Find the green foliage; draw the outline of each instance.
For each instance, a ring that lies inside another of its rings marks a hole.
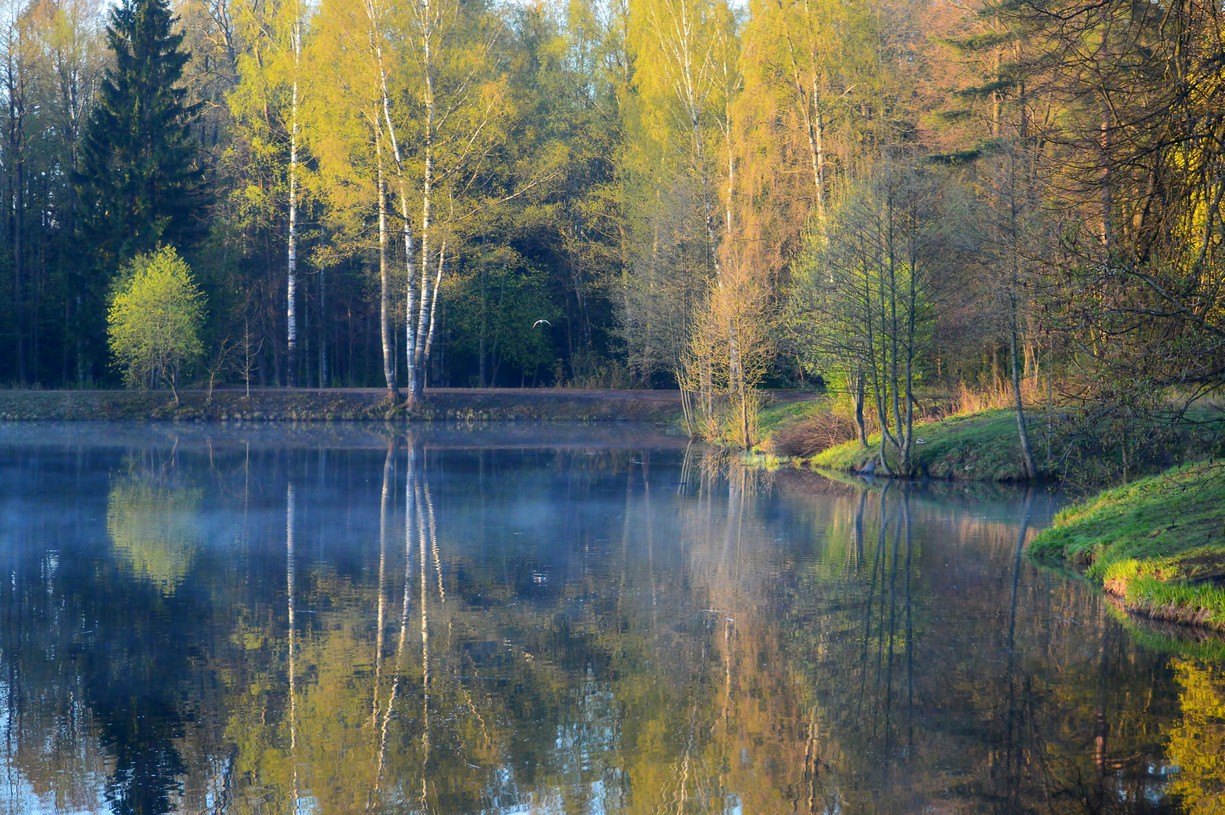
[[[513,114],[498,164],[489,166],[489,190],[496,195],[515,199],[489,202],[477,223],[465,224],[465,231],[476,239],[478,255],[489,251],[489,244],[507,244],[538,272],[540,287],[531,279],[530,284],[547,298],[555,330],[551,335],[566,383],[607,381],[611,376],[608,361],[615,341],[614,296],[620,274],[618,232],[622,219],[613,159],[621,139],[610,66],[617,45],[610,21],[597,18],[595,9],[584,0],[565,8],[536,3],[513,10],[508,21],[513,36],[503,40],[500,58],[508,67],[508,92]]]
[[[181,371],[205,352],[200,337],[205,315],[205,298],[193,281],[191,270],[172,247],[164,247],[155,253],[137,256],[124,270],[112,296],[108,313],[108,331],[111,351],[129,387],[146,387],[161,381],[176,389]]]
[[[464,369],[480,368],[479,357],[483,350],[486,355],[488,382],[514,385],[552,379],[558,360],[552,341],[554,331],[560,326],[557,309],[548,296],[546,275],[542,269],[530,265],[525,258],[510,249],[494,249],[473,258],[468,273],[453,278],[445,293],[449,302],[452,324],[460,333],[451,349]]]

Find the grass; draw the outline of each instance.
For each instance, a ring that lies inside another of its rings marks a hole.
[[[996,409],[971,415],[959,416],[915,425],[915,444],[912,449],[913,465],[918,473],[935,478],[963,478],[994,481],[1019,481],[1025,478],[1020,452],[1015,416],[1010,410]],[[815,456],[813,463],[820,467],[845,471],[859,470],[875,457],[880,434],[873,434],[866,449],[856,441],[835,446]]]
[[[1120,600],[1128,610],[1159,619],[1195,624],[1225,631],[1225,461],[1220,460],[1187,465],[1110,490],[1062,511],[1056,518],[1053,526],[1036,537],[1029,547],[1030,556],[1040,561],[1066,561],[1083,568],[1086,577]]]
[[[767,405],[760,410],[758,417],[758,431],[760,436],[764,438],[772,436],[781,429],[809,419],[816,414],[828,411],[831,403],[828,397],[815,397],[804,401],[782,402]]]
[[[1137,417],[1129,429],[1097,421],[1071,408],[1048,412],[1032,407],[1027,413],[1032,450],[1042,478],[1078,488],[1112,483],[1162,471],[1174,464],[1225,456],[1225,435],[1219,410],[1198,405],[1177,422],[1171,417]],[[1025,480],[1015,415],[1011,408],[999,408],[916,423],[912,462],[914,476],[1011,482]],[[880,434],[872,434],[868,449],[854,442],[832,446],[812,458],[817,467],[857,472],[875,457]],[[1119,438],[1128,438],[1128,446],[1119,446]]]
[[[829,396],[817,396],[799,402],[777,403],[763,408],[758,420],[758,450],[798,463],[827,448],[855,436],[854,420]]]

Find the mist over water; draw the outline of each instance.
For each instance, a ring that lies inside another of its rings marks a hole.
[[[831,482],[817,474],[730,469],[677,439],[635,426],[438,428],[407,434],[359,427],[219,429],[132,425],[0,426],[0,813],[351,812],[494,813],[1210,812],[1225,796],[1225,677],[1210,647],[1191,657],[1153,648],[1081,582],[1031,567],[1019,547],[1053,515],[1058,500],[1043,491]]]

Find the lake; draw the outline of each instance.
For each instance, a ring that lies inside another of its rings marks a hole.
[[[244,427],[0,424],[0,813],[618,813],[1209,812],[1225,810],[1225,669],[1211,640],[1172,650],[1161,631],[1129,621],[1083,583],[1027,563],[1020,546],[1050,519],[1062,499],[1043,490],[844,482],[795,471],[770,473],[726,465],[686,442],[631,425],[387,431],[376,427]]]

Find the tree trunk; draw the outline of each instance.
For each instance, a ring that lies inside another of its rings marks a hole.
[[[432,346],[435,335],[437,302],[440,283],[444,273],[446,252],[447,247],[445,238],[441,244],[439,254],[439,261],[431,295],[428,319],[429,327],[423,351],[422,364],[422,388],[424,388],[430,363]]]
[[[324,388],[329,387],[330,377],[328,362],[328,337],[326,269],[321,268],[319,272],[319,288],[318,355],[319,387]]]
[[[420,236],[421,280],[418,292],[419,299],[414,342],[414,374],[408,384],[408,400],[411,405],[423,398],[424,380],[423,358],[428,330],[427,322],[429,318],[429,246],[432,223],[432,198],[433,190],[435,119],[434,72],[432,45],[432,10],[430,0],[423,0],[421,7],[421,27],[425,114],[423,125],[422,219]],[[411,324],[407,330],[412,330]]]
[[[482,261],[480,271],[480,304],[479,347],[479,372],[478,383],[481,388],[488,387],[487,370],[487,302],[488,292],[486,264]]]
[[[405,319],[406,329],[405,364],[409,403],[414,401],[414,384],[417,379],[416,367],[419,361],[417,338],[413,330],[414,294],[412,267],[412,233],[409,211],[406,175],[395,124],[391,114],[391,97],[388,87],[382,47],[382,34],[378,26],[382,8],[368,0],[364,6],[370,23],[370,40],[379,77],[382,125],[376,128],[382,134],[384,127],[391,148],[398,184],[398,208],[401,219],[406,273],[405,284],[406,304]],[[384,197],[380,201],[380,216],[385,215],[385,186],[382,175],[383,169],[380,143],[379,168]],[[395,347],[388,325],[384,340],[385,346]],[[399,392],[397,387],[393,392],[394,398],[399,401]],[[389,298],[390,281],[386,283]],[[381,246],[385,239],[381,231]],[[386,228],[381,220],[381,230]],[[376,121],[380,114],[375,113]]]
[[[384,373],[388,392],[393,401],[398,402],[400,398],[393,361],[393,343],[391,321],[390,283],[388,275],[387,240],[386,185],[381,132],[381,128],[375,127],[377,173],[379,271],[380,289],[380,333],[382,344]]]
[[[1014,407],[1020,442],[1024,468],[1027,479],[1034,480],[1038,474],[1034,459],[1025,416],[1021,385],[1021,364],[1019,346],[1017,311],[1018,305],[1015,290],[1009,290],[1010,306],[1010,330],[1009,335],[1010,345],[1011,381],[1014,403]]]
[[[853,374],[853,389],[854,411],[858,437],[861,447],[866,449],[868,445],[864,412],[865,390],[865,378],[861,371]]]
[[[288,176],[287,290],[287,383],[290,388],[298,386],[297,319],[296,295],[297,291],[297,194],[298,134],[298,89],[297,73],[300,62],[300,12],[291,32],[292,47],[294,52],[294,75],[291,85],[290,130],[290,151]]]

